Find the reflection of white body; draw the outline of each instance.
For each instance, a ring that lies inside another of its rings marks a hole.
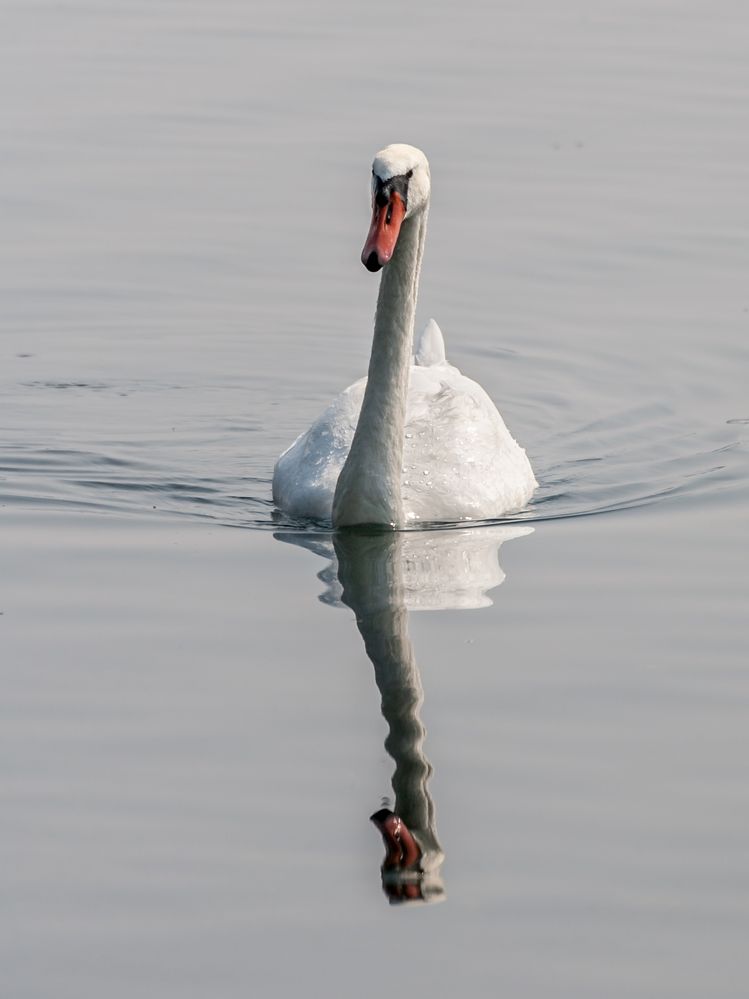
[[[409,610],[437,610],[482,608],[492,604],[489,592],[503,582],[505,575],[499,563],[499,549],[504,542],[530,534],[534,530],[529,526],[505,525],[401,532],[397,546],[391,550],[391,563],[375,557],[359,568],[365,578],[370,606],[378,600],[383,608],[396,601]],[[342,604],[340,577],[343,571],[337,564],[338,544],[334,545],[321,534],[277,533],[281,540],[304,547],[331,562],[317,575],[327,586],[320,600],[336,607]],[[391,564],[396,554],[398,564]]]
[[[379,152],[373,164],[373,219],[363,258],[369,270],[383,268],[368,377],[354,384],[335,399],[321,417],[278,460],[273,476],[273,501],[287,513],[331,522],[336,526],[375,524],[401,527],[416,522],[452,522],[495,518],[525,506],[537,484],[527,457],[509,433],[497,409],[481,387],[446,362],[443,336],[433,319],[421,335],[412,364],[414,321],[430,194],[429,166],[423,153],[411,146],[396,145]]]

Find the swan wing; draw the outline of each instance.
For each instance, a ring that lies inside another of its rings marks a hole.
[[[522,508],[529,500],[537,484],[525,452],[512,437],[495,405],[483,389],[453,366],[446,363],[438,366],[412,367],[405,433],[403,503],[409,521],[452,521],[494,518]]]
[[[273,498],[276,505],[292,516],[330,521],[336,483],[349,451],[359,417],[366,381],[363,377],[334,398],[322,414],[278,459],[273,474]]]

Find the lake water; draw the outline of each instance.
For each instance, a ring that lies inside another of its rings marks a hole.
[[[0,11],[3,108],[0,271],[0,606],[3,856],[0,948],[3,994],[13,999],[329,995],[588,997],[744,997],[749,975],[749,644],[747,640],[749,431],[749,11],[740,0],[424,4],[121,2],[17,2]],[[419,144],[431,158],[433,195],[419,317],[439,319],[452,361],[483,384],[530,455],[541,486],[529,509],[499,525],[345,539],[274,513],[269,486],[275,458],[340,389],[366,371],[377,280],[362,267],[371,155],[392,140]],[[385,849],[369,816],[387,802],[419,829],[433,867],[419,883],[380,871]]]

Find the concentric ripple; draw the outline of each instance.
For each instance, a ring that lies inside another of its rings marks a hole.
[[[272,458],[263,470],[246,458],[258,435],[234,433],[217,450],[214,437],[169,449],[163,442],[98,443],[91,447],[50,447],[21,440],[5,446],[0,454],[0,504],[140,513],[154,513],[214,521],[229,526],[259,529],[326,530],[325,526],[289,518],[274,509],[271,494]],[[729,489],[748,478],[747,422],[734,417],[718,426],[687,429],[674,413],[663,407],[647,407],[617,412],[582,426],[564,428],[530,451],[540,487],[529,507],[501,522],[534,522],[599,514],[667,501],[685,495],[705,497]],[[267,456],[281,449],[266,439],[262,450]],[[227,475],[226,466],[236,470]]]

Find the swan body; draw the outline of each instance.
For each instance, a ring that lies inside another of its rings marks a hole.
[[[372,183],[373,217],[361,259],[370,271],[382,270],[368,376],[353,384],[333,400],[324,413],[278,458],[273,477],[273,502],[289,515],[330,522],[336,527],[372,524],[401,528],[417,524],[492,519],[523,508],[538,485],[525,452],[512,438],[494,404],[482,388],[447,362],[442,334],[434,320],[429,321],[412,351],[415,310],[429,204],[430,180],[428,161],[420,150],[400,144],[384,148],[374,159]]]
[[[524,507],[537,485],[525,451],[513,440],[493,402],[480,386],[446,361],[441,331],[434,320],[430,320],[418,341],[415,357],[410,367],[403,450],[402,483],[403,526],[434,522],[450,522],[490,519]],[[322,415],[279,457],[274,474],[273,490],[275,503],[289,515],[330,522],[336,486],[354,437],[368,380],[362,377],[334,398]]]

